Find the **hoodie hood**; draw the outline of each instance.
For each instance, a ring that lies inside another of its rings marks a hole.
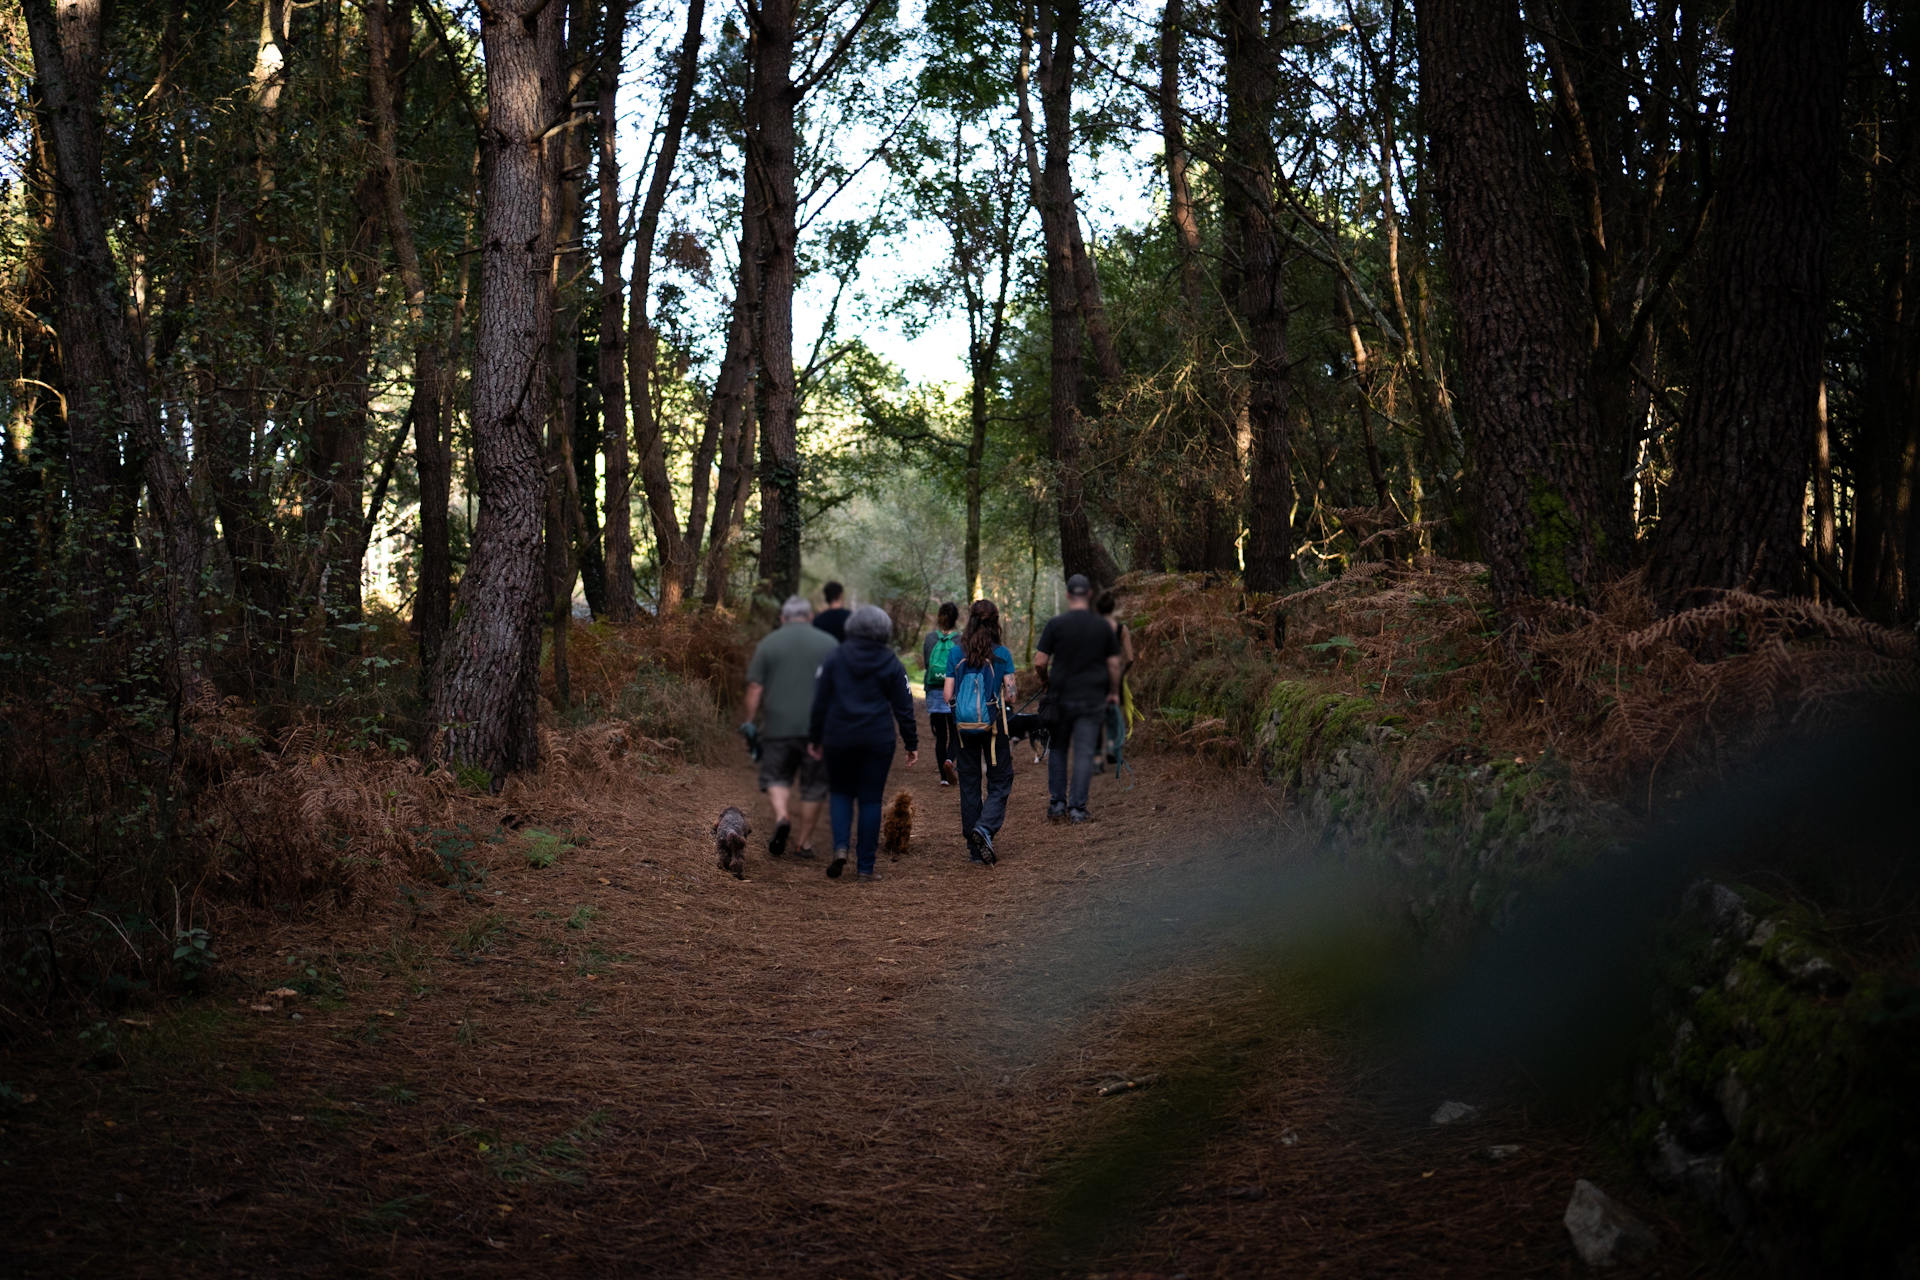
[[[886,668],[889,663],[897,660],[891,648],[884,643],[850,636],[841,646],[839,654],[848,674],[858,677],[872,676]]]

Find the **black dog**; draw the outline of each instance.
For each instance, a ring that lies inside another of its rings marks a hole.
[[[1034,750],[1036,764],[1046,756],[1050,743],[1051,727],[1041,712],[1010,712],[1007,717],[1009,737],[1015,740],[1026,739]]]

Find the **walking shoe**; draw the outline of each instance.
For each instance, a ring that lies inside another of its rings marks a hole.
[[[876,871],[872,872],[856,872],[856,879],[857,883],[867,883],[880,880],[883,877]]]
[[[814,860],[816,857],[816,851],[810,846],[802,846],[792,851],[793,856],[798,859],[807,860]]]
[[[1068,817],[1068,807],[1063,801],[1051,801],[1046,815],[1049,822],[1060,822]]]
[[[835,849],[831,861],[826,869],[826,875],[830,878],[840,878],[847,861],[847,851],[843,849]]]
[[[780,820],[768,842],[768,852],[771,857],[778,858],[784,853],[788,839],[791,826],[790,820]]]
[[[944,785],[957,785],[959,780],[955,762],[951,760],[941,761],[940,772]]]
[[[997,857],[993,848],[992,834],[984,828],[977,827],[973,834],[978,843],[982,861],[989,866],[997,864]]]
[[[1090,816],[1086,808],[1072,809],[1069,813],[1069,820],[1071,824],[1078,825],[1090,822]]]
[[[969,851],[970,861],[975,864],[988,865],[986,856],[983,851],[983,843],[980,832],[976,829],[966,833],[966,841]]]

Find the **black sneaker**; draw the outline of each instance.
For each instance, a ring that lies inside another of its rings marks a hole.
[[[1068,806],[1062,801],[1053,801],[1049,804],[1047,819],[1051,822],[1058,822],[1068,818]]]
[[[816,851],[810,846],[803,846],[793,850],[792,854],[795,858],[803,860],[814,860],[816,857]]]
[[[1090,815],[1085,808],[1071,810],[1068,816],[1071,824],[1078,825],[1090,822]]]
[[[826,869],[826,875],[830,878],[840,878],[847,861],[847,851],[843,849],[836,849],[833,854],[833,858]]]
[[[984,828],[976,828],[973,834],[980,852],[981,859],[988,867],[997,864],[997,857],[993,848],[992,837]]]
[[[868,883],[881,880],[883,876],[877,871],[871,872],[856,872],[856,879],[858,883]]]
[[[768,842],[768,851],[770,856],[776,858],[782,856],[785,850],[791,827],[791,820],[783,820],[778,823]]]
[[[986,865],[986,859],[983,855],[983,845],[978,829],[966,833],[966,841],[969,851],[970,861],[975,864]]]

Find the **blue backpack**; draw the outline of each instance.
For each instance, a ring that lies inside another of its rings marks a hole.
[[[1002,724],[1004,710],[999,692],[1000,682],[990,661],[985,667],[978,667],[963,663],[954,669],[956,682],[953,710],[957,729],[963,734],[990,733]]]

